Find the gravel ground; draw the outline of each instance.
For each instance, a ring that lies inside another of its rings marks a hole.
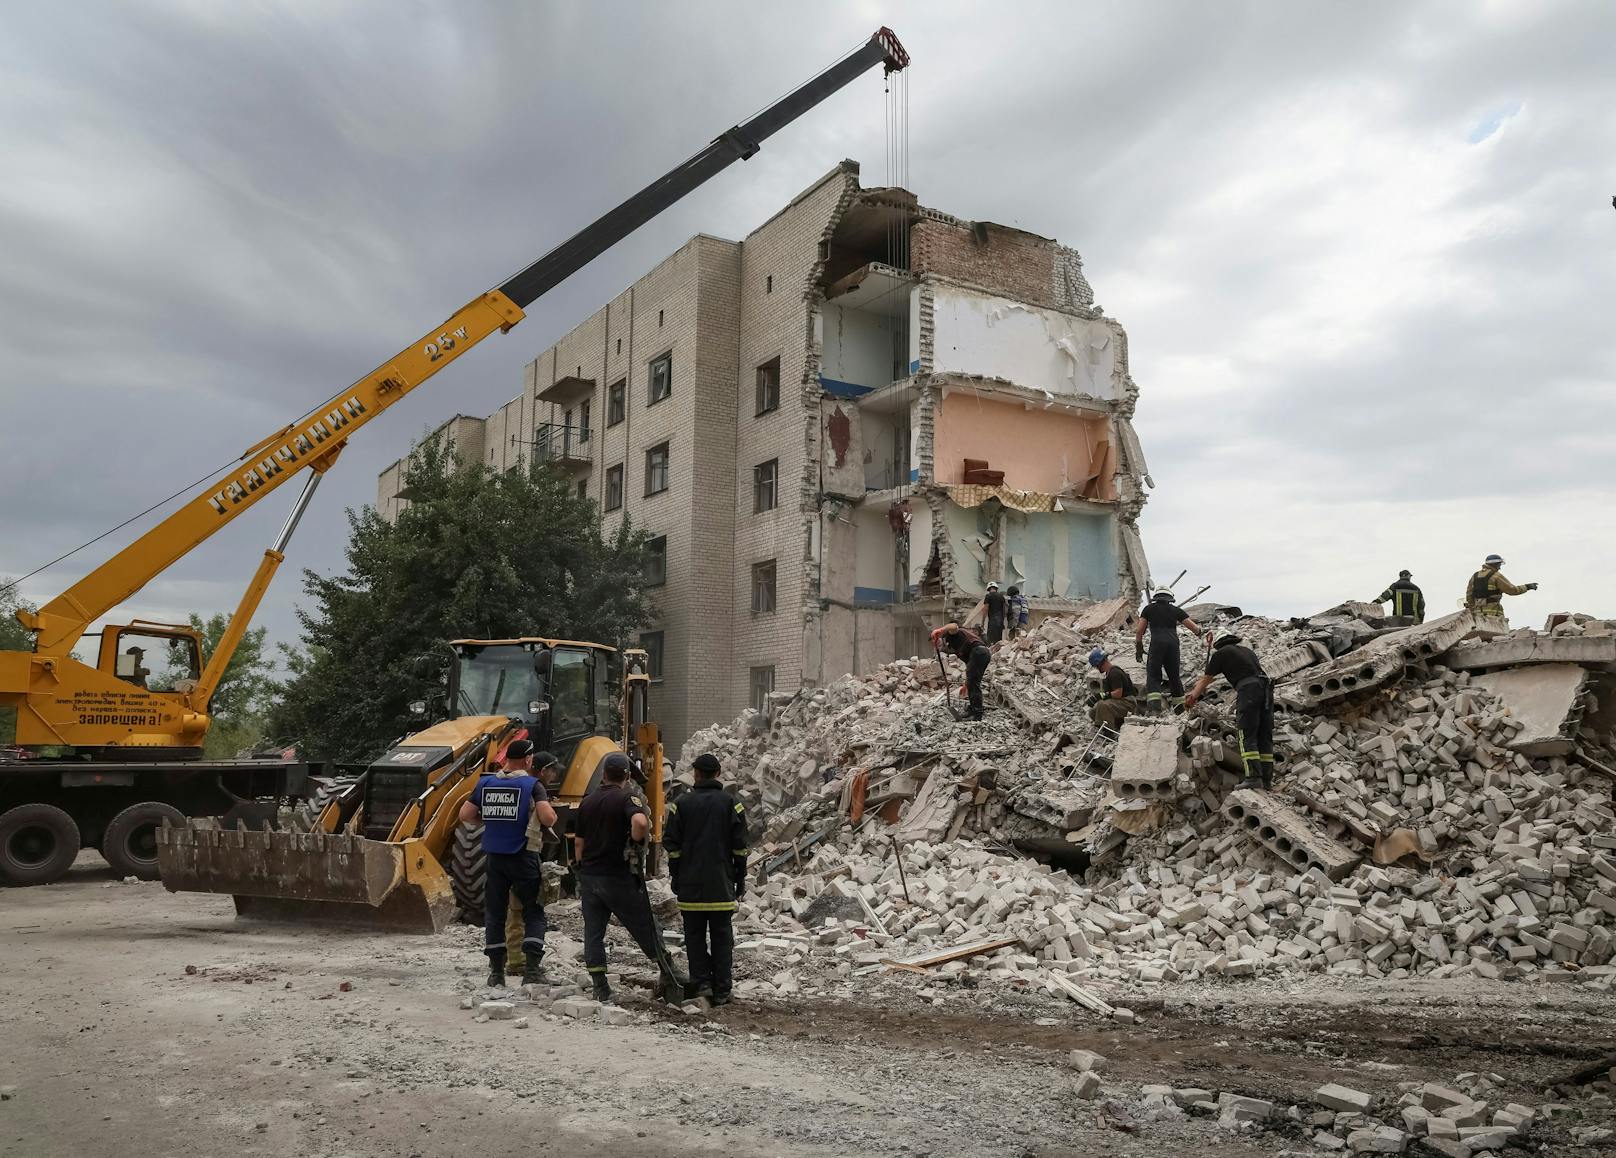
[[[1492,1072],[1504,1080],[1492,1103],[1570,1101],[1572,1114],[1534,1127],[1509,1153],[1615,1153],[1616,1141],[1578,1146],[1586,1130],[1613,1124],[1608,1085],[1584,1086],[1568,1099],[1545,1088],[1556,1077],[1616,1051],[1609,998],[1565,985],[1257,980],[1138,989],[1124,995],[1143,1020],[1118,1027],[1055,1000],[897,974],[753,1001],[694,1016],[652,1006],[631,967],[619,992],[636,1019],[623,1027],[576,1021],[521,1007],[529,1022],[476,1021],[461,999],[484,996],[478,933],[460,927],[436,938],[388,937],[236,922],[228,898],[169,894],[156,884],[120,884],[89,856],[62,884],[0,894],[0,1154],[261,1155],[366,1156],[536,1154],[1020,1156],[1315,1153],[1312,1128],[1292,1120],[1231,1127],[1141,1098],[1142,1085],[1199,1086],[1316,1110],[1309,1095],[1328,1081],[1396,1099],[1400,1082],[1454,1082],[1461,1072]],[[576,906],[554,906],[550,962],[560,976],[576,974]],[[1100,1098],[1080,1100],[1065,1056],[1076,1047],[1107,1056]],[[616,944],[613,961],[634,967],[633,951]],[[742,976],[769,970],[742,958]]]

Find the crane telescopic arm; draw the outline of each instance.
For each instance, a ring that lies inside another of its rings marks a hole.
[[[241,463],[146,533],[34,613],[19,612],[18,619],[36,634],[35,653],[67,655],[90,625],[235,518],[304,469],[314,472],[275,546],[269,550],[201,682],[211,690],[281,558],[282,549],[316,482],[359,428],[496,331],[507,331],[524,317],[522,309],[623,238],[735,162],[753,156],[763,141],[879,63],[890,73],[908,67],[909,57],[890,29],[882,28],[859,48],[756,115],[715,138],[706,147],[501,284],[467,304],[444,323],[315,410],[245,451]]]

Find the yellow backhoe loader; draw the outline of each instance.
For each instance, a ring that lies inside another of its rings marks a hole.
[[[556,756],[561,771],[545,784],[560,819],[541,855],[570,868],[575,806],[600,782],[602,761],[613,751],[629,753],[653,817],[652,842],[660,842],[663,807],[662,750],[658,726],[648,720],[649,662],[646,652],[580,642],[525,638],[454,641],[455,662],[447,674],[448,719],[410,735],[372,763],[352,785],[324,802],[308,832],[224,828],[211,817],[163,827],[156,837],[160,876],[167,890],[233,894],[238,916],[428,933],[440,931],[457,913],[471,923],[481,923],[484,869],[480,827],[457,823],[460,807],[512,740],[525,737]]]

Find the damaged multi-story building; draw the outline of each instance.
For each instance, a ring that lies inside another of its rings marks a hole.
[[[484,419],[455,416],[434,434],[497,470],[547,459],[599,503],[608,527],[626,516],[656,537],[651,593],[659,619],[642,637],[658,677],[652,704],[673,747],[693,730],[785,693],[923,651],[928,629],[975,606],[990,580],[1022,588],[1035,618],[1095,600],[1140,593],[1148,573],[1136,525],[1149,476],[1131,421],[1136,399],[1122,326],[1102,314],[1074,250],[1032,233],[931,210],[902,188],[861,188],[857,163],[844,161],[740,242],[698,235],[530,362],[521,394]],[[398,510],[401,462],[379,476],[378,509],[389,516]]]

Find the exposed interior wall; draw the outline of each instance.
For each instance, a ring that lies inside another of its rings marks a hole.
[[[1004,573],[999,580],[1004,583],[1019,583],[1030,598],[1109,599],[1119,594],[1115,520],[1112,515],[1081,512],[1024,513],[1004,511]]]
[[[820,399],[820,440],[821,452],[818,487],[821,493],[855,497],[864,493],[866,473],[864,435],[866,427],[859,409],[849,400],[827,396]]]
[[[830,302],[821,307],[819,322],[822,329],[823,358],[820,370],[820,383],[828,392],[844,396],[856,396],[893,381],[894,344],[898,319]]]
[[[1120,390],[1113,379],[1118,344],[1109,323],[945,285],[934,286],[934,337],[933,370],[994,377],[1057,394],[1082,394],[1105,399],[1117,399]]]
[[[1066,511],[1026,513],[1005,509],[991,502],[972,509],[943,503],[947,549],[953,553],[953,586],[966,596],[980,597],[990,580],[1020,585],[1029,598],[1104,599],[1118,595],[1116,518],[1111,514]]]
[[[896,658],[894,639],[894,617],[892,612],[884,609],[861,609],[853,613],[855,666],[850,670],[858,672],[868,672]]]
[[[917,588],[922,581],[931,552],[932,536],[932,512],[925,502],[911,501],[910,545],[908,575],[908,581],[911,589]]]
[[[1047,494],[1061,494],[1094,482],[1086,496],[1103,502],[1116,499],[1107,417],[1103,415],[1080,415],[1026,407],[1018,401],[1004,401],[968,390],[951,390],[934,411],[934,470],[936,482],[952,485],[963,483],[965,458],[987,460],[991,469],[1004,471],[1007,487]]]
[[[906,426],[901,425],[907,420],[907,409],[899,412],[861,410],[863,481],[866,490],[881,490],[900,486],[907,482],[903,450],[898,441],[900,433],[906,444],[911,440]]]
[[[891,604],[897,600],[896,539],[888,519],[886,503],[862,504],[854,510],[855,537],[854,602]]]

